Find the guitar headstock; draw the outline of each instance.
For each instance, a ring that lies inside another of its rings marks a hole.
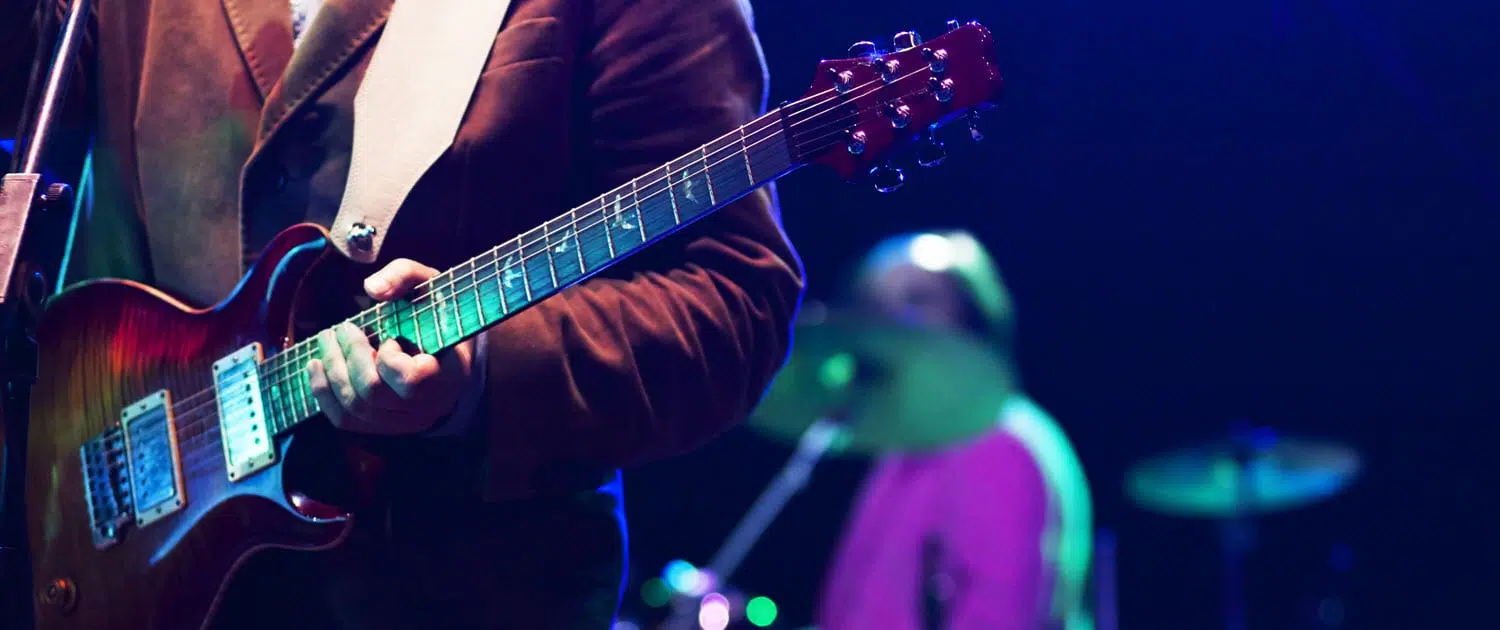
[[[801,99],[782,105],[794,158],[799,162],[824,164],[850,180],[869,174],[878,190],[892,192],[904,182],[903,172],[886,164],[892,152],[921,141],[916,161],[923,166],[934,166],[945,158],[945,150],[933,132],[962,117],[967,120],[973,140],[981,139],[976,110],[995,104],[1004,85],[994,59],[992,34],[976,21],[962,25],[950,19],[947,33],[925,42],[913,31],[902,31],[893,38],[894,51],[882,51],[872,42],[860,42],[851,47],[849,58],[821,61],[813,84]]]

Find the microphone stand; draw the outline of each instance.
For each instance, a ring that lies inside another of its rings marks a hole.
[[[0,403],[0,622],[6,630],[32,629],[31,571],[27,560],[22,491],[30,388],[35,379],[36,349],[32,331],[48,291],[48,283],[37,260],[39,247],[51,244],[23,238],[35,212],[68,210],[72,191],[62,182],[43,183],[41,161],[63,103],[91,7],[91,0],[73,0],[52,49],[44,84],[38,87],[49,38],[53,1],[37,1],[38,48],[26,94],[26,117],[34,120],[27,135],[17,138],[13,171],[0,180],[0,340],[5,346],[0,372],[4,387]]]
[[[762,493],[717,552],[704,570],[719,587],[727,583],[745,556],[790,499],[804,488],[815,466],[835,445],[842,433],[839,421],[832,419],[821,419],[813,424],[803,433],[796,451],[772,482]],[[667,630],[687,630],[697,626],[698,597],[679,594],[673,597],[673,605],[668,620],[661,626]]]

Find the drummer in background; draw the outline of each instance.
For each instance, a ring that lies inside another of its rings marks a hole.
[[[820,601],[817,624],[824,630],[1015,629],[1081,630],[1092,626],[1084,598],[1092,544],[1091,502],[1083,469],[1063,429],[1022,390],[1013,360],[1014,310],[999,273],[985,249],[966,232],[907,234],[882,240],[865,258],[855,278],[854,307],[884,317],[967,333],[992,346],[1010,368],[1011,378],[993,384],[1005,394],[992,431],[960,447],[883,456],[872,469],[848,521]]]

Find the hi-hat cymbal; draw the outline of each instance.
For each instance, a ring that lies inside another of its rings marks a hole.
[[[1360,459],[1353,449],[1334,443],[1296,438],[1273,439],[1238,451],[1229,442],[1188,448],[1151,458],[1133,467],[1126,476],[1127,492],[1134,501],[1148,509],[1176,516],[1207,517],[1227,517],[1239,514],[1259,514],[1293,509],[1329,498],[1345,489],[1359,473]]]
[[[896,451],[933,449],[963,442],[994,428],[1009,388],[1010,372],[1001,356],[984,343],[971,336],[810,305],[797,322],[792,355],[749,420],[751,428],[793,444],[814,421],[831,418],[839,421],[847,431],[842,450],[868,454]]]

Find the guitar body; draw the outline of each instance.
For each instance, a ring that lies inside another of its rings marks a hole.
[[[346,536],[353,520],[316,503],[292,498],[284,485],[283,469],[299,454],[294,435],[279,439],[277,464],[230,483],[215,426],[194,430],[192,405],[181,405],[185,397],[213,388],[212,361],[252,342],[264,343],[267,354],[288,344],[297,296],[305,274],[329,253],[322,228],[305,224],[286,230],[267,248],[261,260],[230,297],[213,309],[193,310],[163,294],[135,283],[99,280],[60,294],[48,309],[38,332],[39,370],[32,397],[27,478],[27,521],[32,553],[38,630],[195,630],[206,625],[235,569],[253,553],[266,549],[319,550],[334,547]],[[131,527],[114,546],[97,550],[91,535],[79,445],[119,421],[121,409],[163,388],[185,409],[176,412],[186,506],[144,527]],[[198,396],[202,403],[215,407],[213,396]]]

